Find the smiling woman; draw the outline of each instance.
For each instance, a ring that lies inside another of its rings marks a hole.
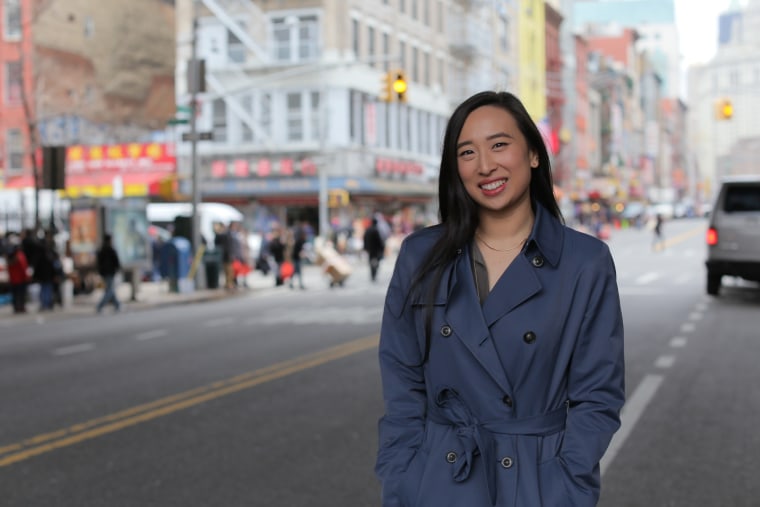
[[[382,483],[382,506],[488,505],[509,507],[516,506],[595,505],[600,491],[599,462],[619,424],[624,397],[623,326],[613,260],[606,243],[564,226],[554,193],[549,156],[541,134],[518,97],[504,92],[482,92],[467,99],[454,112],[445,131],[439,183],[440,224],[414,232],[403,241],[386,298],[379,349],[385,408],[380,424],[376,472]]]

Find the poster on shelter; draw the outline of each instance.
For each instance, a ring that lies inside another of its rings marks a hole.
[[[70,246],[72,258],[75,266],[94,266],[96,262],[96,253],[99,246],[98,243],[99,234],[98,225],[98,211],[96,207],[90,207],[88,208],[77,208],[70,210],[69,214],[70,234]]]
[[[108,210],[108,229],[112,235],[113,245],[119,255],[121,263],[124,267],[134,267],[148,264],[150,260],[150,241],[148,233],[149,224],[145,208],[131,208],[113,207]]]

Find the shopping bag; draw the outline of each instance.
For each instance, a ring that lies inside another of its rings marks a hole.
[[[280,277],[284,280],[289,279],[294,273],[294,265],[289,261],[283,261],[280,267]]]

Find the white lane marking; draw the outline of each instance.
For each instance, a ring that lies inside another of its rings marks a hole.
[[[645,376],[637,387],[633,394],[627,401],[621,413],[621,427],[614,435],[607,450],[600,463],[601,474],[603,475],[630,434],[638,420],[653,397],[664,379],[662,375],[649,374]]]
[[[702,312],[706,311],[708,306],[706,303],[702,302],[695,305],[695,309]]]
[[[168,334],[168,330],[160,329],[158,330],[152,330],[137,334],[135,338],[138,340],[148,340],[165,336]]]
[[[231,317],[225,317],[223,318],[213,319],[204,323],[204,326],[210,328],[215,327],[219,327],[232,324],[234,319]]]
[[[662,355],[656,359],[655,364],[656,367],[664,369],[670,368],[675,362],[675,356],[671,355]]]
[[[688,316],[689,320],[693,321],[697,321],[702,319],[703,318],[703,314],[700,312],[693,312]]]
[[[695,324],[691,323],[683,323],[680,328],[682,332],[687,333],[693,332],[696,328]]]
[[[67,355],[84,352],[94,349],[95,345],[91,343],[83,343],[80,344],[54,349],[52,353],[59,356]]]
[[[670,342],[670,347],[675,348],[679,348],[684,347],[687,343],[687,338],[678,336],[673,338],[672,338]]]
[[[640,276],[636,278],[635,283],[638,285],[644,285],[654,281],[661,277],[657,272],[651,272]]]

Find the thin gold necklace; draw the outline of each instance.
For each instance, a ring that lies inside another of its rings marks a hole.
[[[475,232],[476,237],[489,249],[497,252],[506,253],[516,250],[518,248],[522,247],[527,240],[527,237],[514,246],[507,249],[502,249],[496,248],[492,246],[487,242],[485,240],[478,232]]]

